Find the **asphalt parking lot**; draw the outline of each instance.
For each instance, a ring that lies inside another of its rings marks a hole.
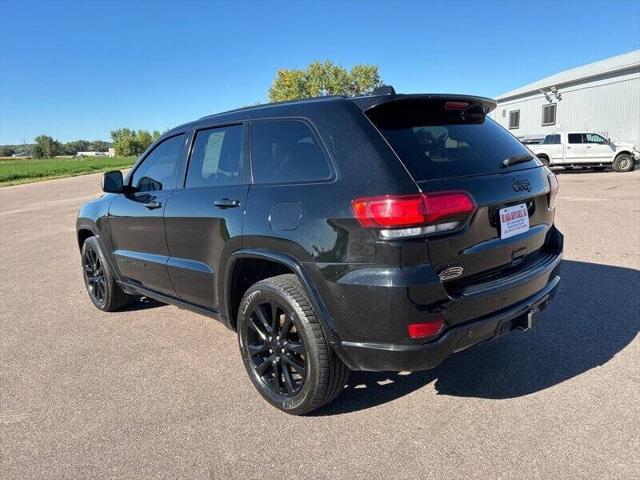
[[[74,220],[80,204],[99,193],[99,174],[0,189],[0,477],[7,479],[48,478],[183,478],[187,479],[356,478],[376,479],[459,478],[511,479],[518,478],[639,478],[640,462],[640,170],[629,174],[603,173],[561,173],[557,224],[565,234],[565,258],[560,291],[534,331],[513,334],[456,355],[435,370],[410,374],[356,374],[340,398],[311,417],[291,417],[268,406],[251,385],[242,365],[234,334],[213,320],[169,306],[151,304],[108,315],[95,310],[84,291],[74,230]]]

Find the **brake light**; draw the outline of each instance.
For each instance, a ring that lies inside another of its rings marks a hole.
[[[434,223],[439,220],[445,218],[462,215],[468,215],[475,211],[476,206],[475,202],[469,194],[465,192],[444,192],[442,193],[428,194],[424,195],[427,206],[427,223]]]
[[[469,106],[470,105],[468,102],[454,101],[449,101],[445,102],[445,110],[463,110]]]
[[[355,217],[364,228],[371,228],[384,229],[381,233],[384,238],[396,238],[400,236],[417,235],[439,231],[451,230],[457,227],[464,218],[475,211],[476,205],[472,197],[467,192],[456,191],[424,194],[371,197],[359,198],[352,201],[352,209]],[[406,235],[399,231],[386,229],[400,229],[409,230]]]
[[[549,205],[549,209],[555,209],[555,202],[556,198],[559,188],[559,183],[557,177],[554,173],[550,171],[547,177],[549,182],[550,190],[548,200]]]
[[[425,223],[426,209],[426,203],[422,195],[397,196],[389,196],[360,198],[352,201],[352,208],[355,216],[365,228],[382,228],[405,227]]]
[[[444,325],[444,321],[441,319],[436,319],[438,320],[428,322],[408,324],[407,330],[409,335],[412,339],[430,337],[440,333]]]

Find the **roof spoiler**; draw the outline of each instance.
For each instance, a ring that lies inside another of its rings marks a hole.
[[[365,112],[385,104],[424,101],[427,102],[438,102],[465,103],[469,106],[480,106],[485,115],[496,108],[496,101],[489,98],[476,96],[453,94],[402,94],[386,93],[381,95],[376,95],[357,97],[349,99]]]
[[[396,95],[396,92],[393,86],[387,85],[379,85],[381,86],[375,88],[372,92],[371,94],[372,96],[381,95]]]

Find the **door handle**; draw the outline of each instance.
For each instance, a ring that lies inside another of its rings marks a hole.
[[[162,207],[162,205],[160,202],[154,201],[152,200],[145,204],[145,207],[150,210],[157,209]]]
[[[213,203],[216,207],[224,209],[225,208],[232,208],[236,207],[240,205],[240,201],[227,198],[223,198],[218,200],[217,200]]]
[[[585,147],[589,149],[593,147],[590,146]]]

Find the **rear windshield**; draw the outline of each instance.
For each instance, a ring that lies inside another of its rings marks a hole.
[[[466,115],[462,110],[445,110],[445,102],[414,101],[410,102],[394,102],[380,106],[366,112],[369,117],[384,136],[408,169],[416,181],[462,176],[496,173],[506,169],[501,162],[508,158],[531,153],[518,140],[489,118],[482,114],[480,108],[471,106]],[[536,165],[532,155],[531,160],[517,163],[507,168],[511,170],[529,168]]]

